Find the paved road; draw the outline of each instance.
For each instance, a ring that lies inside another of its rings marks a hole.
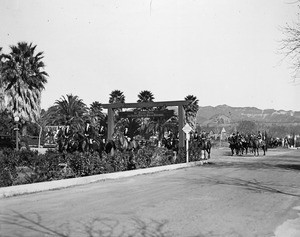
[[[87,236],[91,237],[106,236],[200,236],[274,236],[279,237],[298,236],[293,231],[300,226],[300,210],[292,209],[300,206],[300,150],[279,150],[268,151],[267,157],[230,157],[227,150],[213,150],[211,163],[207,165],[116,180],[110,180],[66,189],[0,199],[0,236]]]

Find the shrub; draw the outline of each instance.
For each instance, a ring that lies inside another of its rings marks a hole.
[[[181,148],[175,161],[173,151],[165,148],[153,146],[147,146],[138,150],[138,153],[116,151],[113,157],[103,152],[101,159],[97,153],[92,153],[88,152],[82,153],[78,152],[70,153],[60,153],[55,150],[47,150],[45,154],[40,154],[36,151],[32,151],[27,149],[17,151],[10,149],[5,149],[0,151],[0,187],[14,185],[48,181],[68,178],[86,176],[121,171],[159,166],[185,162],[185,149]]]
[[[14,150],[7,148],[6,149],[0,150],[0,187],[10,186],[13,184],[13,180],[17,177],[17,170],[16,170],[18,158],[17,154]]]

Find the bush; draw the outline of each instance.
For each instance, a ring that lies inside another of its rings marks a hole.
[[[18,157],[17,153],[14,150],[7,148],[6,149],[0,150],[0,187],[10,186],[13,184],[13,180],[17,177],[17,171],[16,169],[18,161]]]
[[[59,153],[58,151],[49,149],[45,154],[40,154],[36,151],[32,151],[27,149],[17,151],[10,149],[5,149],[0,151],[0,187],[23,184],[33,183],[77,177],[116,172],[121,171],[159,166],[185,162],[185,150],[180,150],[176,160],[175,161],[173,151],[165,148],[161,148],[153,146],[147,146],[138,150],[138,153],[116,151],[113,157],[103,152],[102,158],[99,157],[98,153],[82,153],[78,152],[72,153]]]

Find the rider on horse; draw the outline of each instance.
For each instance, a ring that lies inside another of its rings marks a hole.
[[[98,131],[99,136],[103,143],[105,143],[105,139],[106,141],[105,137],[106,133],[104,125],[100,125],[99,132]]]
[[[64,140],[64,146],[67,150],[68,143],[73,134],[73,128],[72,130],[71,125],[69,121],[68,123],[67,121],[66,126],[64,129],[64,134],[63,132]]]
[[[92,147],[93,141],[93,129],[89,120],[86,120],[84,130],[84,136],[89,147]]]
[[[262,135],[260,131],[258,131],[257,139],[259,140],[259,143],[263,142],[262,141],[263,136]]]
[[[195,131],[193,137],[194,140],[197,141],[199,140],[199,136],[197,131]]]

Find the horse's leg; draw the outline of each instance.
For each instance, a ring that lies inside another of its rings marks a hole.
[[[210,159],[210,153],[211,149],[209,147],[207,150],[208,155],[208,159]]]

